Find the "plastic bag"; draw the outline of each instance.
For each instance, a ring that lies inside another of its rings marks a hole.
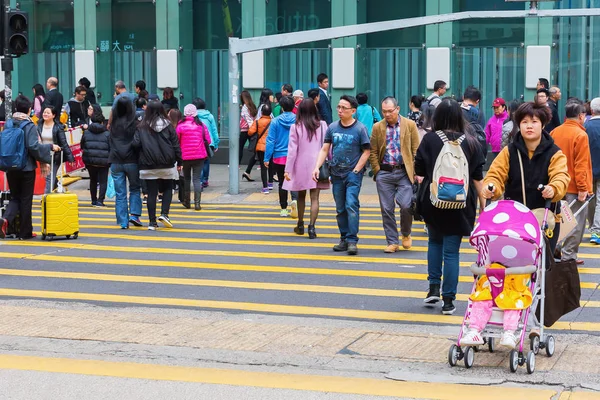
[[[107,185],[106,198],[110,198],[111,199],[115,197],[117,195],[116,194],[114,186],[114,182],[111,174],[109,174],[108,179]]]

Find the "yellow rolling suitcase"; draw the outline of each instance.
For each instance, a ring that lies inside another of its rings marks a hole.
[[[61,181],[58,189],[55,194],[53,189],[54,183],[53,169],[54,158],[52,155],[51,172],[51,194],[45,194],[42,198],[42,240],[50,239],[51,240],[55,237],[59,237],[64,236],[68,239],[72,238],[77,240],[79,232],[78,198],[76,194],[68,193],[64,192],[62,184],[62,172],[61,175]],[[61,151],[61,165],[63,160],[63,154]]]

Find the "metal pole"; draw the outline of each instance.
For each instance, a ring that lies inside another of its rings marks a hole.
[[[10,57],[3,57],[1,65],[5,75],[5,98],[4,105],[5,109],[6,121],[13,118],[12,117],[12,75],[11,73],[13,69],[13,59]]]
[[[237,39],[230,37],[230,49],[228,54],[229,58],[229,90],[228,94],[229,112],[229,194],[234,195],[239,194],[239,152],[243,150],[239,148],[239,142],[240,132],[239,127],[240,111],[239,88],[239,67],[238,54],[231,50],[231,42]]]

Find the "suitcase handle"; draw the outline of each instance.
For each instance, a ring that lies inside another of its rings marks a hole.
[[[54,151],[51,151],[51,168],[50,172],[51,176],[51,184],[50,189],[51,189],[50,193],[54,192],[54,179],[55,181],[54,172]],[[64,175],[61,170],[61,175],[60,179],[61,187],[63,187]],[[62,149],[60,152],[61,160],[60,165],[62,165],[64,160],[63,161],[64,155]]]

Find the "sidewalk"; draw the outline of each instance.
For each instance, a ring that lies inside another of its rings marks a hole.
[[[278,183],[274,182],[274,189],[270,194],[266,195],[261,193],[262,185],[260,181],[260,170],[254,169],[251,175],[255,182],[241,181],[242,169],[239,173],[240,181],[240,192],[237,196],[228,194],[229,184],[229,170],[227,165],[216,164],[218,165],[211,165],[209,187],[204,190],[202,197],[203,202],[210,203],[233,204],[242,204],[246,203],[255,204],[272,204],[277,207],[279,203],[278,192]],[[361,205],[371,207],[377,207],[379,203],[375,182],[365,173],[360,197]],[[76,193],[81,201],[89,198],[89,179],[83,179],[68,186],[69,191]],[[325,206],[333,206],[335,205],[331,190],[321,192],[320,203]],[[81,176],[87,178],[87,172],[81,172]]]

